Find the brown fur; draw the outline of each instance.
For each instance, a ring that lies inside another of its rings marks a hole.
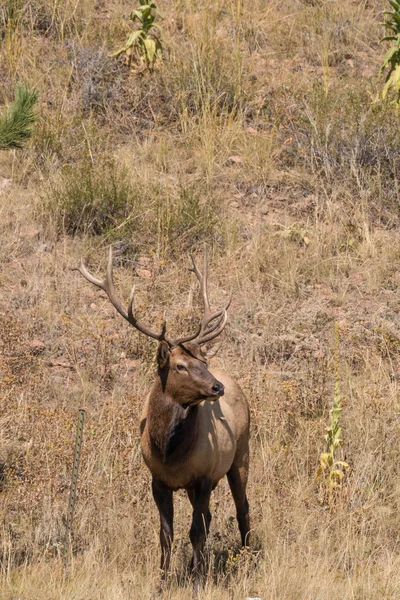
[[[173,533],[172,522],[172,491],[184,488],[187,492],[194,508],[191,537],[194,550],[193,563],[196,584],[199,583],[200,554],[205,540],[204,521],[207,529],[211,518],[208,508],[210,494],[222,477],[227,474],[235,502],[243,544],[247,544],[249,532],[248,506],[245,492],[247,482],[249,458],[249,411],[246,399],[239,385],[225,372],[218,370],[209,371],[199,346],[192,344],[170,349],[161,341],[158,352],[158,373],[146,400],[141,423],[141,441],[143,457],[153,477],[153,491],[160,512],[161,528],[160,537],[162,549],[161,567],[164,571],[168,570]],[[221,383],[224,387],[223,395],[213,392],[213,388],[222,390]],[[198,511],[196,498],[200,498],[200,507]],[[166,510],[165,499],[171,497]]]

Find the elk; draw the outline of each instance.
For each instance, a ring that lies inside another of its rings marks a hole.
[[[201,584],[201,570],[202,554],[211,519],[209,505],[211,492],[226,474],[236,508],[236,514],[243,547],[249,544],[249,506],[246,494],[249,463],[249,410],[246,398],[238,384],[225,372],[218,369],[209,370],[207,363],[209,353],[202,347],[219,336],[225,327],[230,299],[225,308],[212,312],[208,298],[207,281],[207,261],[205,252],[203,273],[200,272],[193,257],[191,270],[196,276],[200,285],[204,310],[197,332],[174,340],[167,335],[165,320],[158,334],[140,321],[133,315],[134,288],[126,311],[116,293],[113,280],[113,255],[111,247],[105,280],[99,280],[90,273],[82,260],[78,270],[90,282],[105,292],[115,309],[138,331],[158,341],[156,358],[157,372],[151,388],[146,398],[140,427],[143,458],[152,475],[152,492],[160,516],[161,587],[168,575],[173,537],[173,491],[185,489],[193,509],[190,538],[193,549],[191,565],[196,590]]]

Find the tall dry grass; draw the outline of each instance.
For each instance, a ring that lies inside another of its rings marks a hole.
[[[225,481],[212,494],[213,523],[206,550],[207,576],[202,598],[241,599],[250,596],[266,599],[397,599],[400,592],[398,546],[399,517],[398,452],[399,411],[398,214],[398,113],[378,101],[382,2],[298,1],[284,2],[161,2],[164,60],[152,75],[130,73],[123,60],[110,60],[109,53],[125,41],[131,2],[67,3],[9,0],[0,12],[0,101],[11,101],[18,79],[40,89],[39,122],[28,150],[0,155],[0,594],[3,599],[118,599],[150,597],[158,584],[158,517],[150,492],[150,477],[141,459],[138,428],[144,396],[153,376],[155,346],[120,321],[105,299],[70,270],[84,253],[93,270],[104,269],[108,244],[116,245],[116,283],[126,299],[134,281],[138,314],[157,325],[165,317],[172,330],[180,333],[192,329],[199,311],[197,288],[188,271],[188,253],[209,244],[212,301],[218,305],[234,290],[223,348],[213,362],[232,372],[249,397],[252,418],[249,496],[253,530],[252,550],[240,551],[233,504]],[[333,333],[336,323],[340,333],[343,457],[352,468],[329,505],[315,476],[332,402],[336,366]],[[176,599],[190,597],[190,511],[185,495],[177,492],[172,576],[164,597]],[[72,546],[66,572],[62,556],[77,410],[87,409]]]

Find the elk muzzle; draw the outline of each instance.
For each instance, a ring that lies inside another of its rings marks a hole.
[[[210,398],[215,397],[220,397],[224,395],[224,385],[220,382],[216,380],[211,389],[211,391]]]

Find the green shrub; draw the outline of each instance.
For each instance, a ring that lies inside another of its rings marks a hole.
[[[38,97],[38,92],[35,90],[30,90],[21,84],[17,88],[14,103],[7,109],[3,113],[0,117],[0,150],[5,149],[22,148],[31,135],[33,125],[36,119],[33,109]]]

